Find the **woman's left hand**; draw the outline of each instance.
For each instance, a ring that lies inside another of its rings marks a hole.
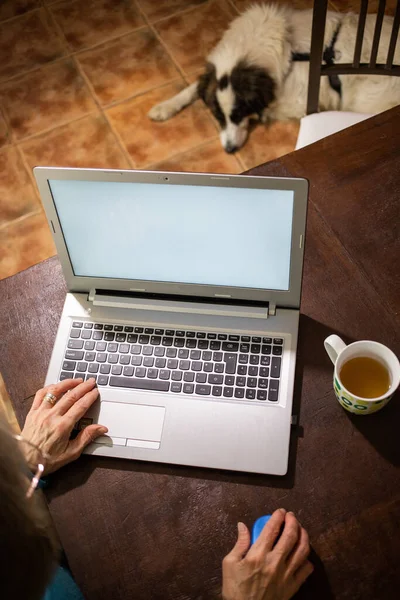
[[[80,379],[67,379],[56,384],[47,386],[36,393],[32,406],[27,416],[25,424],[21,433],[24,438],[36,446],[49,457],[44,471],[45,475],[51,473],[80,456],[84,448],[98,437],[105,434],[109,429],[98,424],[89,425],[79,433],[75,439],[71,440],[70,435],[75,424],[87,411],[98,398],[98,391],[93,378],[84,382]],[[55,397],[54,405],[43,398],[49,393]],[[37,465],[29,465],[34,469]]]

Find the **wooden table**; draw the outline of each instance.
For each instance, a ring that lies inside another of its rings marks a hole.
[[[302,150],[252,170],[257,175],[302,176],[311,180],[295,399],[300,425],[293,433],[289,474],[284,479],[85,456],[55,475],[46,496],[74,574],[88,600],[205,600],[219,597],[222,558],[233,545],[237,521],[243,519],[249,526],[257,517],[281,506],[294,511],[309,531],[314,548],[321,562],[299,596],[307,599],[391,600],[400,596],[400,446],[399,442],[400,410],[399,393],[383,411],[373,416],[352,417],[337,404],[332,388],[332,366],[322,347],[324,338],[335,331],[347,340],[372,339],[385,343],[400,355],[399,319],[400,295],[399,266],[400,106]],[[56,257],[0,283],[1,313],[0,367],[21,423],[35,393],[44,380],[66,289]]]

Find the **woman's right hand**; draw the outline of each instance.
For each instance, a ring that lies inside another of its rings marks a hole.
[[[288,513],[283,509],[278,509],[273,514],[271,518],[266,524],[257,540],[250,549],[250,532],[243,523],[238,523],[238,539],[233,549],[223,560],[223,587],[222,592],[223,600],[290,600],[313,571],[313,565],[307,560],[310,550],[308,534],[300,525],[293,513]],[[281,536],[276,542],[282,527],[284,526]]]

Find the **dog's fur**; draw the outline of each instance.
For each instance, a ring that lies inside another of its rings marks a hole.
[[[160,121],[168,119],[200,97],[211,110],[221,126],[221,142],[227,152],[233,152],[242,146],[247,139],[250,119],[254,114],[263,121],[299,118],[305,115],[308,84],[309,62],[292,61],[292,53],[310,53],[312,10],[295,10],[287,6],[268,4],[260,4],[251,7],[233,21],[221,40],[209,55],[205,72],[198,81],[190,85],[174,97],[153,107],[149,113],[151,119]],[[341,95],[331,86],[327,77],[321,77],[319,110],[344,110],[365,113],[378,113],[400,103],[400,77],[347,75],[340,77],[342,90]],[[343,14],[328,11],[324,44],[327,49],[340,23],[340,29],[335,44],[335,62],[352,63],[358,16],[351,13]],[[367,15],[361,61],[368,62],[370,57],[376,15]],[[378,62],[386,62],[393,18],[384,17],[378,56]],[[394,63],[400,63],[400,46],[398,42]]]

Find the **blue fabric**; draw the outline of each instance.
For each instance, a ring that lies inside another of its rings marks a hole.
[[[71,573],[66,568],[59,566],[49,586],[48,587],[43,600],[85,600],[72,577]]]

